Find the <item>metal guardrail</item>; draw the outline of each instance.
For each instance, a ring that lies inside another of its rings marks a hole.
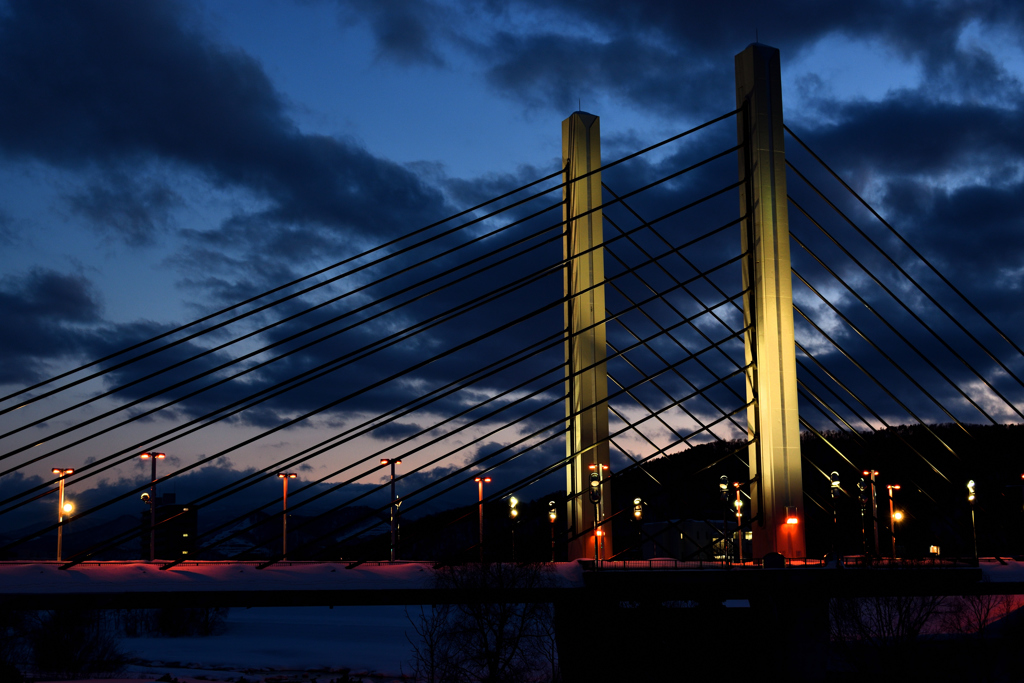
[[[1005,556],[976,558],[943,557],[909,558],[895,558],[852,555],[840,557],[838,562],[831,558],[785,558],[785,567],[828,568],[851,567],[862,568],[882,568],[977,567],[981,564],[1007,564],[1007,560],[1024,561],[1024,556]],[[762,569],[765,565],[761,559],[739,561],[716,559],[679,560],[672,558],[653,558],[641,560],[596,561],[591,559],[577,560],[586,570],[601,571],[698,570]]]

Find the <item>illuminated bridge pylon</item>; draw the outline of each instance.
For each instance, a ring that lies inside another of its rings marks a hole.
[[[806,557],[795,348],[779,56],[778,49],[754,43],[736,57],[741,232],[746,369],[747,415],[754,557],[776,552],[790,558]],[[605,312],[603,228],[599,117],[578,111],[563,122],[564,276],[566,346],[567,500],[570,534],[569,557],[612,558],[611,524],[603,524],[611,494],[606,472],[609,464]]]

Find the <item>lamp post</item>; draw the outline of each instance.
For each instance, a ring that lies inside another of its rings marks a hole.
[[[156,461],[160,459],[165,459],[166,455],[161,452],[145,452],[140,455],[141,460],[151,460],[151,480],[150,497],[149,501],[150,509],[150,548],[149,559],[151,562],[155,560],[155,538],[156,516],[156,484],[157,480],[156,469]]]
[[[512,522],[512,561],[515,562],[515,533],[516,523],[519,513],[517,506],[519,501],[515,496],[511,496],[509,500],[509,517]]]
[[[861,520],[862,555],[866,557],[867,553],[866,527],[866,523],[867,489],[867,483],[863,476],[859,478],[857,485],[859,496]]]
[[[393,562],[397,560],[397,520],[398,510],[396,492],[396,476],[395,467],[403,462],[399,459],[385,459],[380,460],[381,465],[390,465],[390,539],[390,561]]]
[[[890,518],[890,532],[892,543],[892,558],[896,559],[895,527],[896,517],[894,508],[893,493],[894,490],[900,490],[900,484],[891,484],[886,486],[888,495]]]
[[[595,463],[587,466],[590,471],[589,478],[590,485],[589,490],[590,501],[594,504],[595,511],[594,518],[594,533],[595,563],[599,562],[603,554],[602,550],[604,531],[601,527],[601,484],[603,480],[603,473],[608,470],[608,465]]]
[[[880,472],[876,470],[864,470],[862,474],[867,480],[868,493],[870,500],[870,511],[873,530],[873,551],[876,556],[880,556],[878,520],[877,509],[876,482],[876,478]]]
[[[729,493],[728,491],[729,485],[728,475],[721,475],[719,485],[721,501],[723,507],[723,528],[722,532],[723,542],[723,559],[727,560],[729,555],[728,550],[728,545],[727,541],[728,537],[727,529],[728,525],[728,518],[730,514]]]
[[[287,553],[287,502],[288,480],[296,478],[298,474],[285,472],[281,472],[276,475],[282,480],[283,487],[282,544],[282,559],[286,559]]]
[[[737,559],[741,564],[743,560],[742,545],[743,540],[742,535],[742,512],[743,502],[741,496],[740,483],[736,481],[733,485],[737,496],[734,502],[736,521],[737,519],[736,546]]]
[[[978,555],[977,540],[975,516],[975,482],[973,479],[968,481],[967,485],[968,491],[968,498],[971,508],[972,531],[974,551],[974,558],[977,562],[979,556]]]
[[[832,554],[838,563],[837,551],[838,543],[838,503],[839,495],[841,490],[840,485],[839,472],[833,471],[830,475],[831,497],[833,513],[832,546]]]
[[[483,560],[484,519],[483,514],[483,484],[492,482],[490,477],[477,477],[473,480],[478,483],[478,507],[479,537],[478,543],[479,551],[479,559],[482,564]]]
[[[62,544],[63,524],[64,514],[70,515],[74,508],[73,504],[65,501],[65,476],[75,473],[73,468],[53,468],[51,473],[59,475],[59,491],[58,518],[57,561],[62,561]]]
[[[549,508],[548,515],[550,523],[551,535],[551,561],[556,562],[556,545],[555,530],[557,515],[556,502],[553,500],[549,502]]]
[[[643,519],[643,507],[644,503],[642,498],[638,497],[633,499],[633,519],[636,524],[637,534],[636,533],[638,543],[637,547],[639,558],[643,560],[643,531],[642,527]]]

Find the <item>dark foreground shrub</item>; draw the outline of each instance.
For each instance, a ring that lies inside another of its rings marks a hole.
[[[62,609],[38,612],[29,634],[34,663],[40,673],[59,678],[66,678],[118,673],[125,668],[126,656],[119,648],[117,640],[107,627],[107,620],[102,612],[84,610]]]

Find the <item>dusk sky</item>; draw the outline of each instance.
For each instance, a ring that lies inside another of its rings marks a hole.
[[[0,384],[5,394],[305,274],[560,169],[561,120],[580,107],[601,117],[604,160],[610,161],[735,109],[734,56],[756,40],[781,50],[786,122],[1019,345],[1024,331],[1018,311],[1024,287],[1024,51],[1024,4],[1017,2],[814,2],[664,2],[552,1],[224,0],[169,2],[0,0]],[[266,415],[221,427],[201,446],[182,446],[175,462],[185,463],[246,437],[275,417]],[[329,420],[297,435],[231,458],[228,469],[264,465],[275,451],[323,439]],[[54,466],[77,466],[111,448],[97,443],[7,478],[15,488]],[[665,175],[669,153],[633,165],[636,178]],[[736,142],[731,119],[706,146],[709,154]],[[1011,411],[980,396],[997,421],[1018,421]],[[1004,344],[997,352],[1016,372],[1024,369]]]

